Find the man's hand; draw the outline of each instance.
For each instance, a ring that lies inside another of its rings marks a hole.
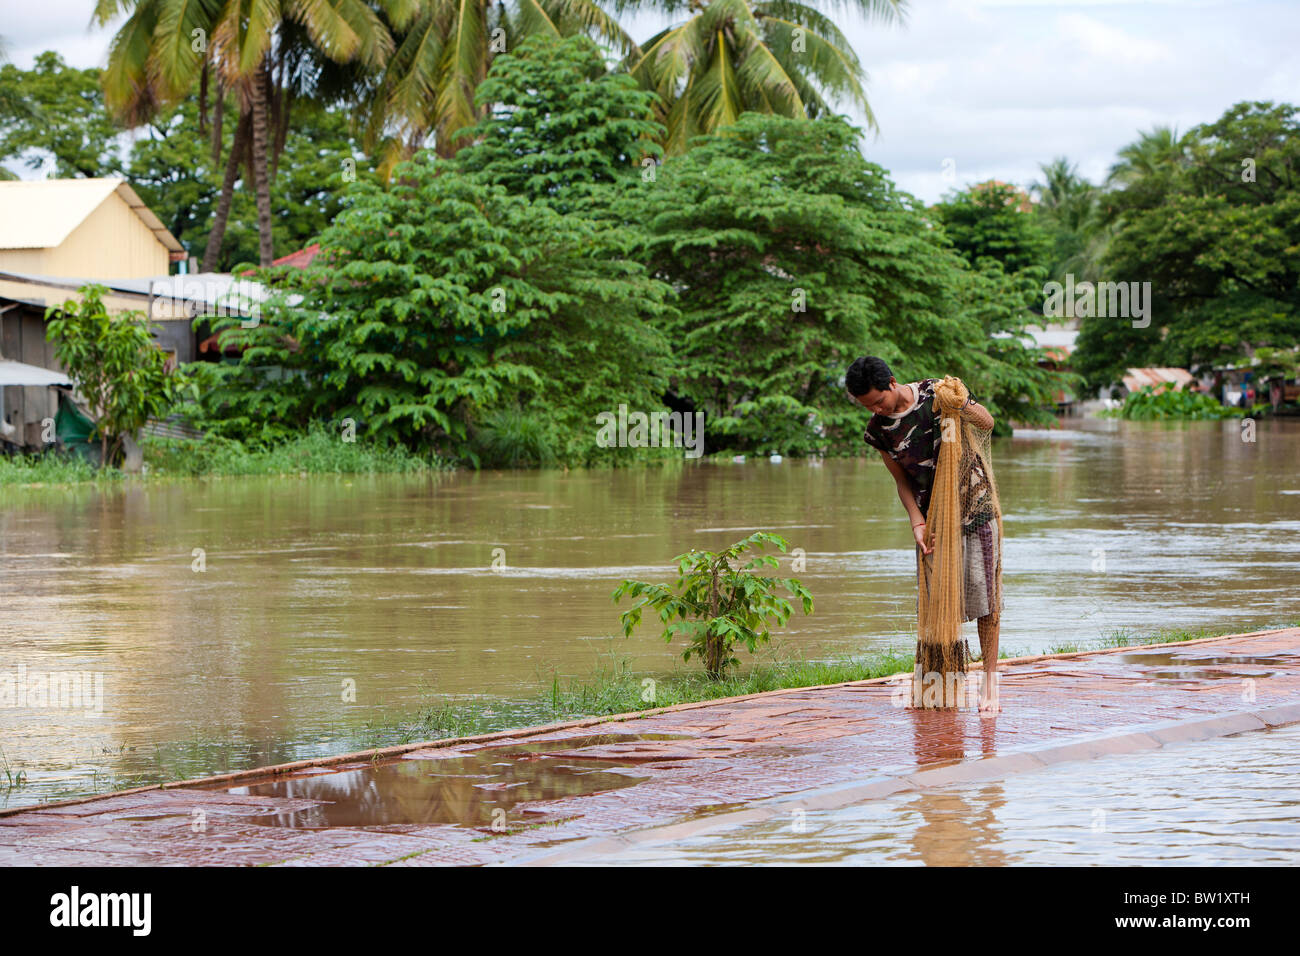
[[[912,529],[916,543],[922,548],[923,554],[929,554],[933,552],[933,548],[926,542],[926,524],[922,522],[914,525]]]
[[[977,403],[971,403],[964,407],[959,414],[963,419],[971,421],[976,427],[986,431],[991,430],[994,426],[994,419],[988,411]]]

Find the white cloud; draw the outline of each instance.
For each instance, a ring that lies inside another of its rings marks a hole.
[[[21,0],[0,0],[5,6],[4,18],[0,22],[0,34],[4,39],[10,61],[22,68],[30,68],[37,54],[46,50],[55,50],[71,65],[83,68],[103,66],[106,62],[113,30],[92,25],[91,16],[93,5],[89,0],[42,0],[38,3],[26,3]],[[114,26],[126,20],[125,15],[119,15],[113,22]]]
[[[1136,36],[1085,15],[1076,13],[1058,15],[1058,35],[1076,41],[1082,53],[1117,62],[1139,62],[1153,63],[1173,60],[1172,52],[1163,42],[1147,37]]]

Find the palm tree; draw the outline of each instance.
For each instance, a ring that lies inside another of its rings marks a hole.
[[[1138,140],[1119,150],[1120,161],[1113,165],[1108,175],[1108,183],[1112,185],[1127,186],[1149,177],[1162,176],[1179,167],[1186,165],[1185,138],[1180,139],[1173,128],[1166,126],[1156,126],[1149,132],[1142,133]]]
[[[828,100],[849,100],[862,111],[871,130],[878,128],[863,88],[868,78],[842,30],[816,7],[816,0],[650,0],[649,5],[670,15],[686,13],[688,18],[658,33],[626,60],[626,68],[643,86],[658,93],[662,102],[660,118],[667,128],[665,153],[683,153],[692,136],[712,132],[735,121],[742,112],[755,111],[797,118],[815,118],[832,112]],[[846,0],[843,6],[885,23],[903,23],[906,0]],[[647,6],[635,0],[615,0],[615,10]]]
[[[423,146],[432,134],[437,155],[450,156],[469,141],[460,132],[477,123],[487,113],[487,105],[475,106],[475,95],[496,53],[511,51],[531,35],[564,37],[579,33],[591,35],[615,48],[621,55],[637,51],[636,43],[595,0],[482,0],[411,0],[416,9],[406,22],[392,24],[396,47],[382,76],[370,87],[368,146],[386,137],[391,143],[386,168]]]
[[[1161,205],[1175,185],[1175,180],[1191,165],[1188,150],[1194,141],[1193,133],[1179,137],[1175,130],[1167,126],[1156,126],[1149,132],[1142,133],[1137,140],[1118,151],[1119,160],[1110,169],[1107,180],[1108,191],[1102,195],[1102,222],[1113,231],[1120,228],[1125,211],[1135,208],[1150,208]]]
[[[1058,157],[1051,162],[1039,165],[1045,181],[1030,186],[1042,213],[1055,224],[1057,261],[1052,266],[1053,279],[1069,273],[1088,281],[1098,281],[1101,277],[1103,259],[1114,231],[1112,224],[1106,221],[1101,201],[1101,190],[1078,174],[1077,164],[1072,164],[1064,157]]]
[[[1042,208],[1049,211],[1068,228],[1077,230],[1087,218],[1095,197],[1096,187],[1078,174],[1077,164],[1071,164],[1066,157],[1058,157],[1051,162],[1039,165],[1045,182],[1031,184],[1030,191]]]
[[[214,268],[239,164],[245,150],[257,199],[260,262],[267,266],[273,259],[268,161],[270,152],[284,143],[282,132],[270,139],[272,119],[283,129],[288,120],[284,83],[286,63],[301,57],[304,43],[320,59],[337,62],[357,61],[374,70],[382,66],[392,48],[391,36],[375,9],[363,0],[98,0],[93,17],[103,26],[123,8],[132,12],[113,40],[103,80],[109,110],[130,126],[140,123],[164,106],[192,93],[196,80],[205,95],[209,70],[218,80],[217,116],[221,113],[225,89],[236,94],[240,116],[223,181],[223,188],[204,260],[204,270]],[[375,0],[393,22],[404,22],[416,0]],[[220,150],[220,123],[213,123],[215,154]]]

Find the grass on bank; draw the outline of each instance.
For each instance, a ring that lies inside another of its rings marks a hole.
[[[862,658],[827,661],[779,661],[754,664],[746,671],[714,683],[700,673],[680,671],[663,676],[631,672],[626,661],[600,666],[588,679],[563,681],[556,676],[532,698],[513,701],[478,701],[440,702],[419,710],[413,718],[398,723],[368,724],[357,738],[357,750],[499,732],[576,719],[622,715],[664,707],[780,690],[872,679],[913,671],[914,655],[888,650]],[[1045,653],[1054,654],[1154,644],[1171,644],[1238,633],[1237,628],[1175,628],[1142,634],[1122,629],[1108,633],[1093,643],[1052,645]],[[1300,620],[1261,628],[1300,627]],[[1013,656],[1002,650],[999,659]]]
[[[145,437],[141,441],[145,467],[143,478],[300,475],[305,474],[385,474],[447,471],[448,464],[435,456],[414,454],[402,446],[377,444],[360,440],[353,442],[343,441],[338,432],[323,424],[315,424],[304,433],[268,447],[251,446],[236,440],[207,435],[200,439],[176,439]],[[78,456],[49,452],[40,455],[0,456],[0,485],[98,483],[117,483],[127,478],[118,468],[98,468]]]

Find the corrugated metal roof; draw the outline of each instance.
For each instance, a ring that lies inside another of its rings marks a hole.
[[[0,386],[45,386],[54,385],[71,388],[71,382],[64,373],[10,360],[0,358]]]
[[[1163,383],[1173,383],[1176,388],[1182,388],[1196,379],[1187,369],[1168,367],[1144,367],[1142,368],[1128,368],[1122,379],[1124,387],[1131,391],[1136,391],[1145,386],[1151,386]]]
[[[0,249],[56,248],[96,209],[116,191],[170,252],[183,253],[183,247],[125,181],[113,178],[89,178],[0,182]]]

